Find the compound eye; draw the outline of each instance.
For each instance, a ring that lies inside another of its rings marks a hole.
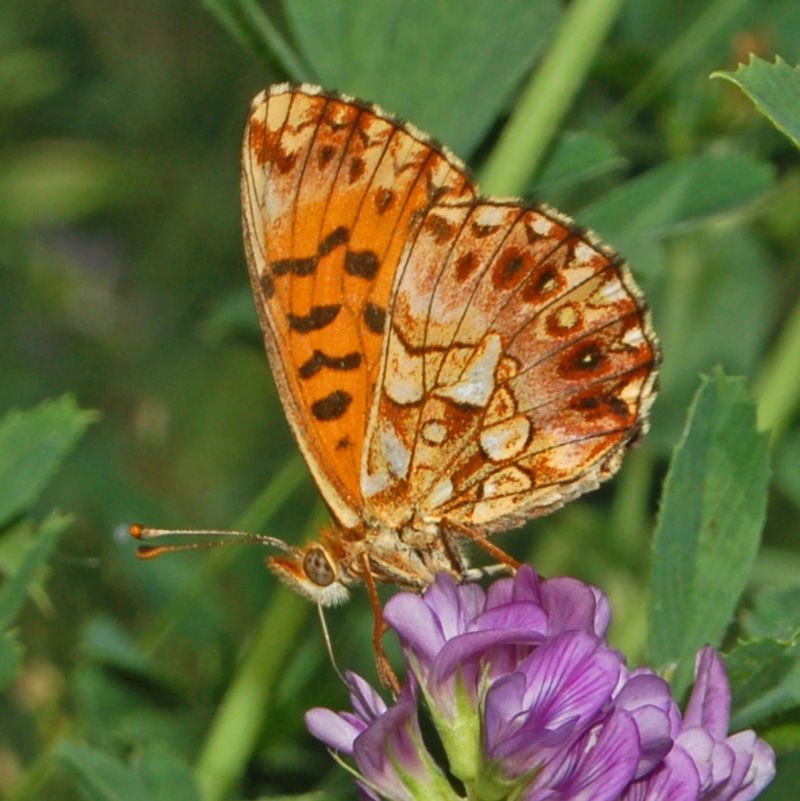
[[[323,549],[319,547],[313,547],[306,554],[303,561],[303,568],[306,575],[311,582],[321,587],[325,587],[334,582],[336,576],[327,555]]]

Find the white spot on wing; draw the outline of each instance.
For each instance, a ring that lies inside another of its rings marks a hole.
[[[502,345],[500,337],[497,333],[490,333],[483,339],[468,362],[460,380],[452,385],[438,388],[434,391],[434,395],[452,400],[456,403],[462,403],[477,407],[484,407],[489,401],[494,389],[494,373],[501,354]]]
[[[376,495],[385,489],[390,484],[390,476],[386,470],[380,470],[376,473],[370,474],[364,470],[362,470],[360,485],[362,496],[366,498]]]
[[[641,329],[637,328],[632,328],[627,331],[623,337],[623,343],[631,347],[638,347],[642,342],[644,338]]]
[[[390,470],[397,478],[406,478],[410,463],[411,455],[409,450],[400,439],[392,425],[387,421],[381,426],[380,435],[381,445]]]
[[[596,252],[592,247],[581,240],[577,245],[574,250],[575,261],[579,264],[582,265],[589,263],[596,257]]]
[[[480,435],[480,445],[487,457],[492,461],[499,462],[512,458],[522,452],[528,441],[531,426],[527,416],[520,415],[484,429]]]
[[[428,509],[435,509],[450,500],[453,494],[453,485],[451,480],[447,478],[438,483],[431,491],[425,504]]]
[[[434,445],[440,445],[444,440],[447,433],[447,428],[444,422],[437,420],[430,420],[423,425],[421,433],[424,440],[428,443]]]
[[[391,331],[387,359],[387,367],[384,382],[384,390],[390,399],[399,404],[403,405],[412,404],[420,401],[424,395],[423,372],[423,357],[410,354],[405,348],[399,338]]]
[[[492,498],[527,491],[532,487],[531,477],[514,465],[495,472],[483,482],[483,497]]]

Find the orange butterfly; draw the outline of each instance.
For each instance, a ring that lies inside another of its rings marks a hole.
[[[375,580],[417,589],[427,586],[439,571],[468,575],[458,539],[469,538],[511,565],[513,561],[488,541],[487,536],[553,510],[599,484],[617,470],[624,452],[644,432],[654,395],[659,350],[644,300],[622,259],[556,210],[480,195],[462,162],[426,135],[369,104],[312,86],[279,84],[254,99],[244,137],[241,184],[245,246],[257,308],[272,370],[290,425],[336,523],[317,542],[268,560],[270,567],[292,587],[321,606],[346,600],[349,586],[363,579],[375,601]]]

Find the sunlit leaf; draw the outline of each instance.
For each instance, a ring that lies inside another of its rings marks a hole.
[[[56,400],[46,401],[33,409],[10,411],[0,422],[0,526],[22,512],[32,503],[91,422],[97,419],[97,415],[92,412],[81,410],[69,395]]]
[[[724,657],[732,694],[732,707],[735,713],[735,729],[756,725],[774,711],[767,702],[770,697],[775,698],[775,689],[781,686],[790,673],[799,667],[800,649],[796,641],[780,641],[773,639],[766,638],[740,643]],[[795,701],[800,704],[800,696]]]
[[[553,0],[507,0],[492,7],[490,19],[482,0],[464,0],[458,3],[405,0],[401,3],[366,0],[287,0],[283,6],[299,46],[325,88],[337,89],[377,103],[440,139],[462,157],[469,156],[504,109],[517,86],[537,60],[559,16],[559,4]]]
[[[650,660],[659,666],[678,664],[673,684],[680,692],[690,681],[695,652],[706,643],[719,646],[753,567],[765,516],[767,491],[770,472],[766,435],[755,430],[755,406],[748,397],[742,379],[725,376],[719,369],[709,378],[705,378],[692,404],[683,437],[676,447],[664,487],[654,541],[648,610],[648,647]]]
[[[0,589],[0,631],[11,625],[27,599],[31,586],[42,568],[48,561],[61,535],[70,523],[70,518],[53,512],[42,524],[36,533],[32,543],[16,572],[5,580]]]
[[[717,71],[712,74],[711,78],[721,78],[736,84],[753,102],[760,112],[770,120],[772,124],[793,141],[796,146],[800,147],[800,66],[791,67],[778,56],[772,64],[752,54],[749,64],[740,64],[735,71]]]

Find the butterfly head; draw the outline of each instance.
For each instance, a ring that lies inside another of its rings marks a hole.
[[[313,543],[304,547],[293,549],[291,555],[271,556],[266,560],[269,567],[281,580],[301,595],[321,606],[334,606],[342,603],[349,599],[349,591],[343,580],[343,575],[339,564],[329,549],[320,543]]]

